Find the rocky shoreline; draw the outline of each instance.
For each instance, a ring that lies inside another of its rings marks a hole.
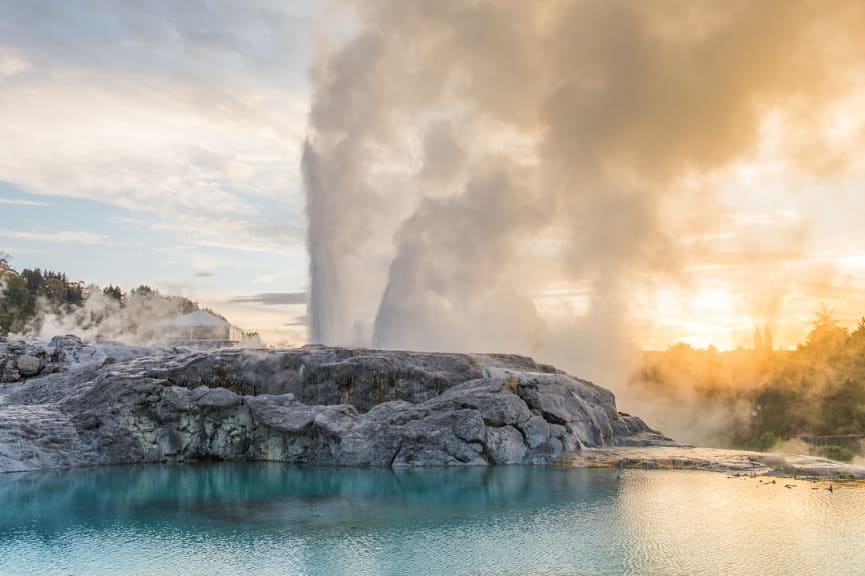
[[[566,454],[559,462],[562,467],[670,470],[695,470],[725,473],[736,477],[749,476],[770,476],[808,479],[865,480],[865,467],[839,462],[815,456],[769,453],[684,446],[652,446],[642,448],[620,447],[592,448]]]
[[[593,447],[676,445],[672,440],[649,428],[640,418],[618,412],[612,392],[522,356],[491,354],[443,354],[319,347],[284,350],[222,350],[203,352],[172,348],[151,348],[85,344],[69,335],[42,344],[0,339],[0,472],[75,466],[208,460],[268,460],[313,465],[405,467],[444,465],[544,464],[556,463],[567,453]]]

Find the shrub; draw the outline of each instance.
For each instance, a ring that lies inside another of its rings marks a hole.
[[[817,453],[821,456],[834,460],[848,462],[852,461],[853,455],[847,448],[839,445],[827,445],[818,448]]]
[[[764,452],[768,451],[778,443],[780,439],[771,432],[765,432],[751,442],[752,448],[757,451]]]

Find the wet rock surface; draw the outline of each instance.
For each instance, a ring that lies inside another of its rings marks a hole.
[[[271,460],[313,465],[404,466],[517,464],[550,464],[567,452],[588,447],[670,445],[674,442],[649,428],[641,419],[617,412],[612,392],[524,357],[510,355],[442,354],[317,347],[288,350],[221,350],[209,352],[115,346],[87,346],[72,336],[41,344],[0,340],[0,472],[66,466],[200,460]]]
[[[865,479],[865,467],[808,455],[782,454],[684,446],[670,446],[634,447],[620,446],[616,447],[593,448],[567,454],[558,462],[564,467],[577,467],[694,470],[720,472],[742,476],[766,475],[770,476],[828,478],[858,480]]]

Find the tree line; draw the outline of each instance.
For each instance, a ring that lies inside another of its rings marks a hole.
[[[824,436],[865,435],[865,317],[852,331],[840,325],[830,312],[825,310],[817,315],[805,340],[793,350],[773,350],[768,332],[756,332],[754,348],[722,352],[713,348],[695,349],[686,344],[678,344],[663,352],[647,353],[629,385],[645,402],[670,400],[663,404],[670,422],[688,416],[694,427],[706,427],[704,442],[729,447],[752,449],[766,449],[776,442],[803,435]]]
[[[25,268],[19,272],[10,266],[10,256],[0,252],[0,336],[38,334],[46,316],[73,317],[85,328],[97,325],[109,315],[121,310],[142,308],[142,303],[147,303],[146,311],[165,317],[188,313],[199,309],[198,304],[184,297],[163,295],[145,284],[126,292],[114,284],[102,287],[78,281],[71,281],[65,273],[39,268]],[[97,295],[100,305],[90,305],[98,299],[93,297]]]

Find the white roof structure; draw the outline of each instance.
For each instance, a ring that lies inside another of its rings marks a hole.
[[[171,327],[217,327],[231,324],[223,319],[203,310],[199,310],[170,320],[165,321],[164,325]]]
[[[243,331],[226,320],[206,311],[200,310],[160,323],[164,332],[163,336],[167,341],[175,343],[181,342],[185,345],[210,347],[226,345],[230,346],[243,341]]]

